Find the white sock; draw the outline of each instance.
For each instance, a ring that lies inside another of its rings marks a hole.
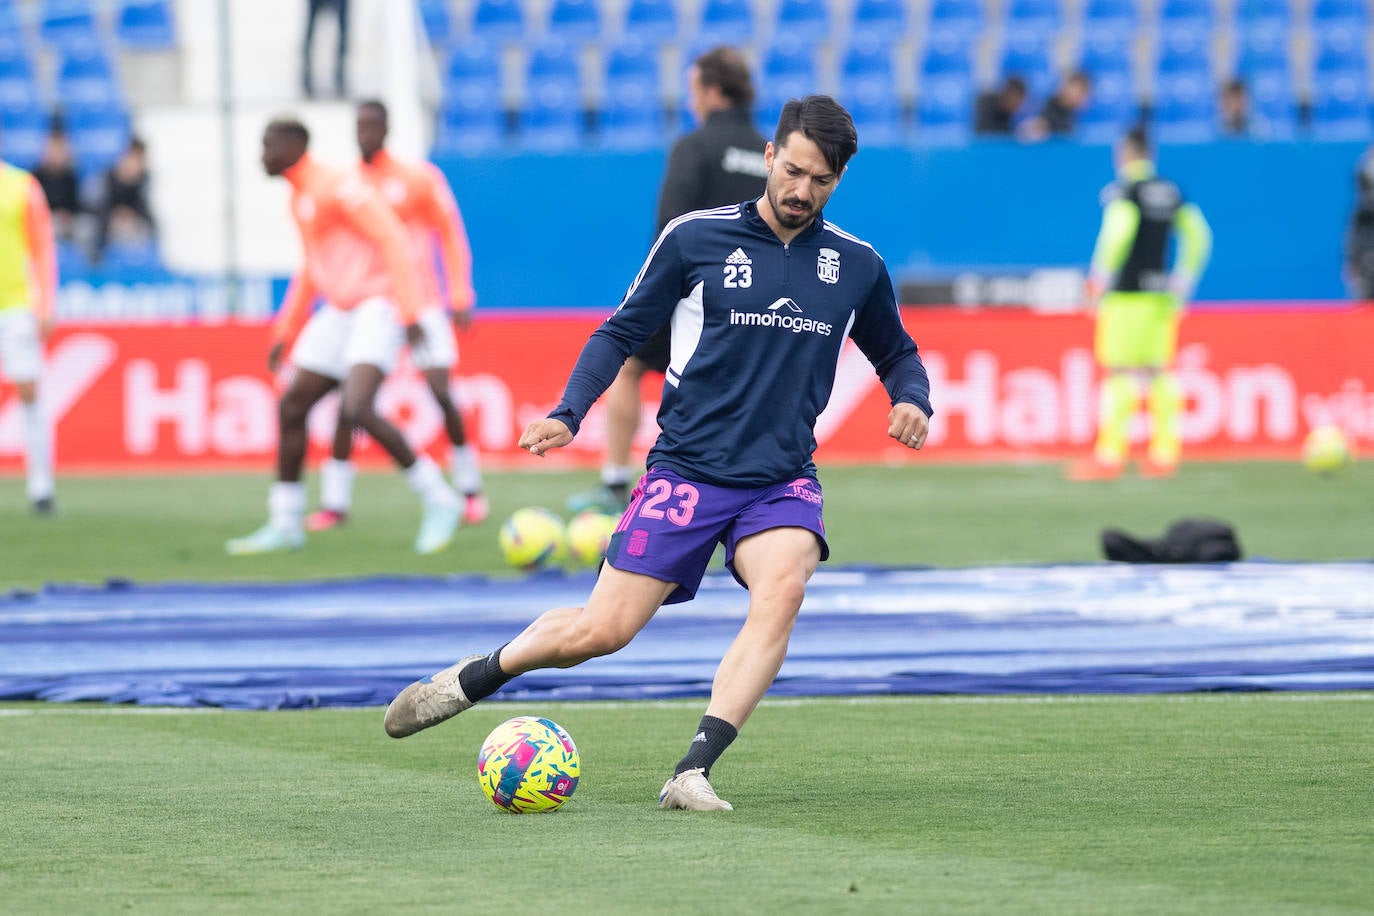
[[[345,514],[351,509],[351,500],[356,472],[354,464],[350,461],[342,461],[330,458],[323,463],[320,476],[321,484],[321,493],[320,500],[322,508]]]
[[[420,455],[412,466],[405,471],[406,478],[413,491],[419,495],[424,504],[445,505],[456,507],[459,505],[459,498],[445,480],[438,466],[426,455]]]
[[[470,443],[460,446],[454,446],[451,455],[451,473],[454,485],[463,494],[481,493],[483,482],[477,452]]]
[[[23,403],[23,412],[25,431],[25,451],[27,482],[27,494],[30,501],[51,498],[54,494],[52,431],[40,398],[30,403]]]
[[[299,482],[279,482],[273,484],[269,493],[268,503],[270,524],[277,529],[288,531],[298,531],[302,529],[306,500],[306,490],[304,484]]]
[[[608,464],[602,467],[601,475],[602,483],[609,487],[627,485],[636,469],[631,466]]]

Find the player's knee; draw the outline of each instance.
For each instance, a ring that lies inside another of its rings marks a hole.
[[[339,418],[341,423],[353,428],[366,427],[374,416],[373,405],[363,400],[344,399],[340,406]]]
[[[284,427],[293,427],[304,424],[309,411],[310,405],[306,403],[304,399],[288,395],[280,400],[278,407],[278,415],[279,423]]]
[[[612,654],[627,645],[634,635],[603,624],[593,625],[579,624],[570,632],[565,649],[567,653],[577,657],[580,661]]]
[[[802,574],[798,573],[783,575],[770,579],[751,589],[751,604],[760,608],[767,608],[767,617],[780,621],[790,630],[804,599],[807,582]]]

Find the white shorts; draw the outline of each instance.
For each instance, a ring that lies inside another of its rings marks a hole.
[[[404,332],[396,317],[394,308],[390,301],[381,297],[373,297],[346,311],[327,304],[316,310],[304,327],[292,351],[292,361],[297,367],[337,380],[343,380],[352,366],[362,364],[376,366],[386,375],[394,369],[404,341]]]
[[[442,307],[431,307],[422,314],[418,321],[425,338],[423,344],[412,348],[412,359],[416,367],[422,371],[433,369],[452,369],[457,363],[457,347],[449,311]]]
[[[42,364],[42,347],[38,332],[38,322],[33,312],[27,308],[10,308],[0,311],[0,373],[16,384],[37,381]]]

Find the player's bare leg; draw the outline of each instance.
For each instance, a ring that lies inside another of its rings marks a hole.
[[[803,528],[786,527],[766,530],[739,541],[734,558],[735,569],[749,586],[750,604],[746,621],[719,665],[713,684],[711,700],[687,755],[678,763],[674,776],[665,784],[659,799],[660,807],[694,810],[731,810],[732,805],[717,796],[708,779],[711,767],[755,709],[780,670],[808,582],[820,560],[820,546],[814,533]]]
[[[585,606],[553,609],[540,616],[510,643],[487,656],[474,655],[405,688],[388,706],[384,726],[390,736],[401,738],[451,718],[492,693],[515,676],[539,668],[569,668],[591,658],[610,654],[624,647],[641,630],[677,585],[639,574],[621,571],[605,564]]]
[[[341,422],[352,428],[363,428],[404,470],[410,487],[420,496],[424,509],[420,530],[415,542],[415,551],[424,554],[435,553],[449,544],[461,519],[460,502],[455,492],[447,485],[439,468],[427,456],[415,454],[399,430],[376,411],[375,401],[384,377],[382,369],[366,363],[352,366],[344,382],[341,403]]]
[[[475,525],[484,522],[489,514],[489,504],[483,492],[483,482],[475,448],[468,441],[465,423],[451,392],[449,370],[443,366],[423,370],[424,378],[444,418],[445,431],[452,446],[451,477],[453,486],[463,498],[463,525]]]

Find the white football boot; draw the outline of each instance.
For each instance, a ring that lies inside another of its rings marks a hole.
[[[726,811],[733,810],[733,806],[728,802],[719,798],[706,778],[703,768],[693,768],[678,774],[666,782],[659,796],[659,808],[664,809],[680,809],[696,811]]]
[[[458,676],[460,671],[470,663],[485,659],[485,655],[475,654],[464,658],[455,664],[408,686],[395,697],[386,710],[384,724],[387,734],[394,738],[405,737],[444,721],[471,707],[473,703],[463,693]]]

